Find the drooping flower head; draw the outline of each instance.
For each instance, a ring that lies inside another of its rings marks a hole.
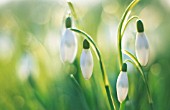
[[[138,60],[142,66],[146,66],[148,62],[149,56],[149,44],[146,36],[144,32],[144,28],[143,24],[141,20],[138,20],[137,23],[137,32],[136,36],[135,47],[136,55]]]
[[[122,103],[125,99],[127,97],[129,85],[128,81],[127,70],[127,65],[125,62],[122,66],[122,69],[118,77],[116,85],[117,92],[117,96],[120,103]]]
[[[85,79],[90,79],[91,76],[93,71],[93,64],[94,66],[93,62],[93,58],[92,54],[90,50],[90,46],[89,42],[85,39],[83,42],[83,48],[80,61],[80,65],[83,76]]]
[[[67,62],[72,63],[76,57],[78,45],[77,44],[77,40],[75,34],[70,30],[67,28],[71,28],[72,24],[72,22],[71,17],[67,17],[69,18],[66,18],[66,20],[65,24],[66,28],[63,36],[62,37],[60,46],[60,50],[61,58],[64,63]]]

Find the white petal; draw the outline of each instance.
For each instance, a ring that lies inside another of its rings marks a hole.
[[[136,52],[136,55],[138,60],[142,66],[146,66],[148,62],[149,56],[149,46],[147,38],[145,34],[146,33],[137,33],[136,38],[135,46],[136,50],[135,48]]]
[[[85,79],[89,79],[91,77],[93,69],[93,57],[91,52],[90,49],[83,49],[81,56],[80,62],[80,66],[82,71],[83,76]]]
[[[61,40],[60,48],[61,58],[63,62],[67,62],[72,63],[74,60],[76,56],[77,52],[77,41],[76,37],[73,32],[68,29],[67,28]]]
[[[121,71],[118,77],[116,85],[117,92],[117,96],[120,103],[122,103],[125,99],[128,93],[128,85],[129,87],[128,81],[128,77],[126,72],[123,72]]]

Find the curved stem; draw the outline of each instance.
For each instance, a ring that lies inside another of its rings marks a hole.
[[[126,62],[130,62],[131,63],[138,69],[141,74],[143,78],[144,83],[145,83],[148,97],[148,100],[152,110],[153,108],[153,104],[152,106],[153,103],[149,88],[147,81],[147,79],[142,69],[142,67],[138,61],[135,57],[136,56],[134,56],[129,52],[125,50],[122,50],[123,53],[130,57],[133,61],[133,62],[130,60],[126,60]]]
[[[104,84],[108,85],[107,77],[104,65],[103,64],[100,52],[98,48],[92,38],[86,33],[78,29],[75,29],[71,28],[69,29],[80,34],[84,35],[87,40],[91,43],[94,50],[98,59],[100,64],[103,77],[104,83]]]
[[[123,62],[125,63],[129,62],[135,66],[136,65],[132,60],[128,59],[127,59]]]
[[[115,110],[119,109],[118,108],[118,100],[117,99],[112,97],[111,91],[109,87],[109,83],[106,72],[104,62],[103,64],[103,59],[102,59],[100,51],[94,41],[90,36],[91,35],[89,35],[83,31],[82,30],[70,28],[70,30],[71,30],[80,34],[84,35],[87,40],[92,44],[93,50],[94,50],[99,61],[100,66],[102,73],[103,80],[104,82],[105,88],[109,102],[112,110],[114,110],[115,107]]]
[[[122,33],[121,35],[122,31],[122,28],[126,18],[127,18],[127,16],[130,11],[139,1],[140,0],[136,0],[132,1],[125,11],[122,17],[118,27],[117,38],[118,36],[118,43],[117,41],[118,47],[118,51],[119,63],[119,67],[121,71],[122,63],[122,54],[121,50],[122,48],[121,42],[122,38]]]
[[[133,17],[129,18],[123,28],[123,32],[122,30],[121,36],[123,37],[125,31],[129,23],[134,19],[139,19],[139,17],[137,16],[131,16]]]
[[[75,32],[77,32],[84,35],[89,42],[93,44],[93,48],[95,51],[95,52],[100,64],[100,66],[102,73],[104,83],[106,92],[107,94],[108,99],[111,109],[112,110],[114,110],[115,107],[115,110],[117,110],[118,106],[118,101],[113,98],[111,92],[110,87],[109,89],[109,84],[106,73],[105,67],[102,60],[100,52],[96,45],[91,37],[84,32],[77,29],[69,29]],[[74,19],[77,20],[78,20],[78,18],[73,5],[71,2],[67,2],[72,14],[73,14]]]

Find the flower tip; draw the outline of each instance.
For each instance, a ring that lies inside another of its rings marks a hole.
[[[136,22],[137,26],[137,31],[140,32],[144,32],[144,28],[142,20],[137,20],[137,24]]]
[[[85,80],[89,80],[91,78],[89,77],[84,77]]]
[[[89,49],[90,47],[90,46],[89,42],[85,39],[83,42],[83,48],[85,49]]]
[[[83,67],[80,68],[82,69],[83,76],[85,80],[89,80],[91,78],[92,75],[92,72],[89,72],[92,71],[92,69],[90,71],[83,69]],[[88,71],[87,73],[86,71]],[[86,73],[85,73],[86,72]]]
[[[125,63],[123,63],[122,67],[122,71],[125,72],[127,71],[127,64]]]
[[[72,21],[71,17],[67,17],[65,21],[65,24],[66,28],[71,28],[72,26]]]

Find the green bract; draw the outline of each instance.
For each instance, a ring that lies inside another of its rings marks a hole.
[[[83,48],[85,49],[89,49],[90,47],[90,46],[89,42],[85,39],[83,42]]]
[[[136,24],[137,24],[137,31],[140,32],[144,32],[144,28],[143,23],[141,20],[138,20]]]
[[[71,28],[72,26],[72,21],[71,17],[67,17],[65,21],[65,27],[67,28]]]
[[[127,71],[127,64],[125,63],[123,63],[122,67],[122,71],[125,72]]]

